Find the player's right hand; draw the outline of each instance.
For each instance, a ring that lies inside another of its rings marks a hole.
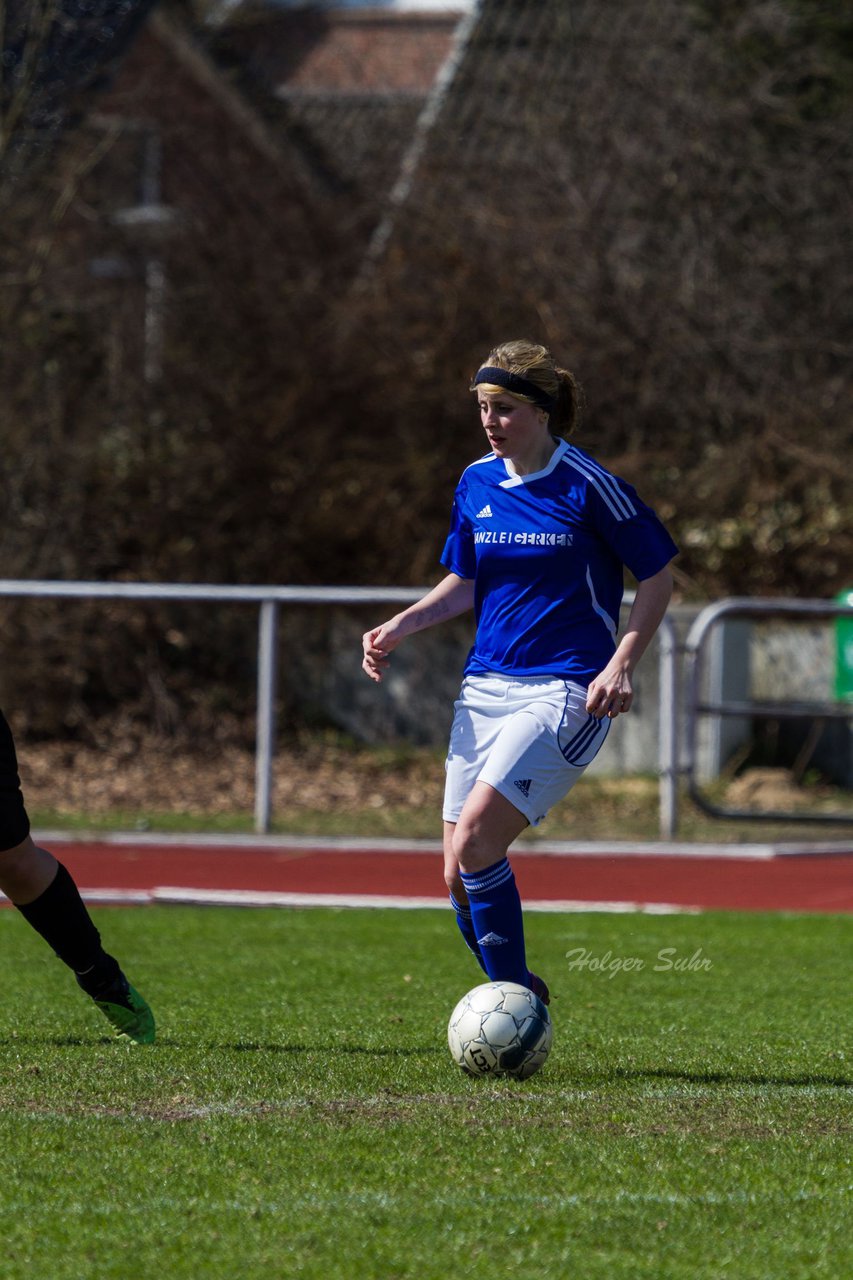
[[[363,646],[363,655],[362,667],[368,677],[377,682],[381,682],[385,671],[389,665],[388,648],[383,646],[384,633],[387,633],[388,623],[364,633],[362,642]]]

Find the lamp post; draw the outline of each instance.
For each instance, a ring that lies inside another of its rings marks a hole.
[[[167,286],[167,278],[163,252],[164,240],[174,229],[179,217],[178,210],[161,202],[162,143],[158,134],[150,132],[144,137],[139,204],[116,211],[110,221],[143,247],[144,257],[143,375],[146,383],[155,385],[162,377]]]

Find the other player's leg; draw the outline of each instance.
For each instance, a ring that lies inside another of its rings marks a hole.
[[[100,936],[67,869],[51,853],[35,845],[29,834],[29,823],[20,789],[13,738],[4,717],[0,714],[0,889],[26,920],[46,940],[60,959],[73,971],[81,988],[90,995],[121,1037],[140,1043],[153,1041],[155,1034],[154,1018],[146,1002],[127,981],[116,960],[103,949]]]
[[[115,958],[103,949],[100,936],[81,898],[77,887],[67,868],[47,851],[36,846],[29,837],[13,849],[0,851],[0,888],[27,921],[45,940],[59,957],[74,973],[78,984],[108,1019],[119,1037],[138,1043],[151,1043],[155,1037],[155,1025],[153,1015],[147,1003],[128,981]]]

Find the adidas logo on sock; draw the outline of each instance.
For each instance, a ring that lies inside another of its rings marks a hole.
[[[477,514],[476,518],[478,519],[483,518],[488,518],[492,517],[492,511],[490,505],[486,504]]]
[[[477,940],[479,946],[497,946],[506,944],[508,939],[494,932],[490,932]]]
[[[522,793],[527,798],[529,796],[532,779],[525,779],[523,780],[516,780],[514,784]]]

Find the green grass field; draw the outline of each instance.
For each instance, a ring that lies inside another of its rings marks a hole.
[[[272,1277],[445,1280],[457,1276],[699,1280],[839,1277],[853,1274],[850,921],[843,917],[748,915],[538,915],[528,917],[529,954],[552,984],[555,1045],[545,1069],[526,1083],[466,1079],[451,1062],[444,1043],[447,1017],[458,996],[481,979],[446,913],[438,911],[254,911],[151,907],[95,911],[101,931],[159,1014],[159,1044],[135,1048],[105,1039],[106,1024],[16,912],[0,911],[0,943],[6,971],[0,1022],[0,1277],[59,1280],[230,1280]]]

